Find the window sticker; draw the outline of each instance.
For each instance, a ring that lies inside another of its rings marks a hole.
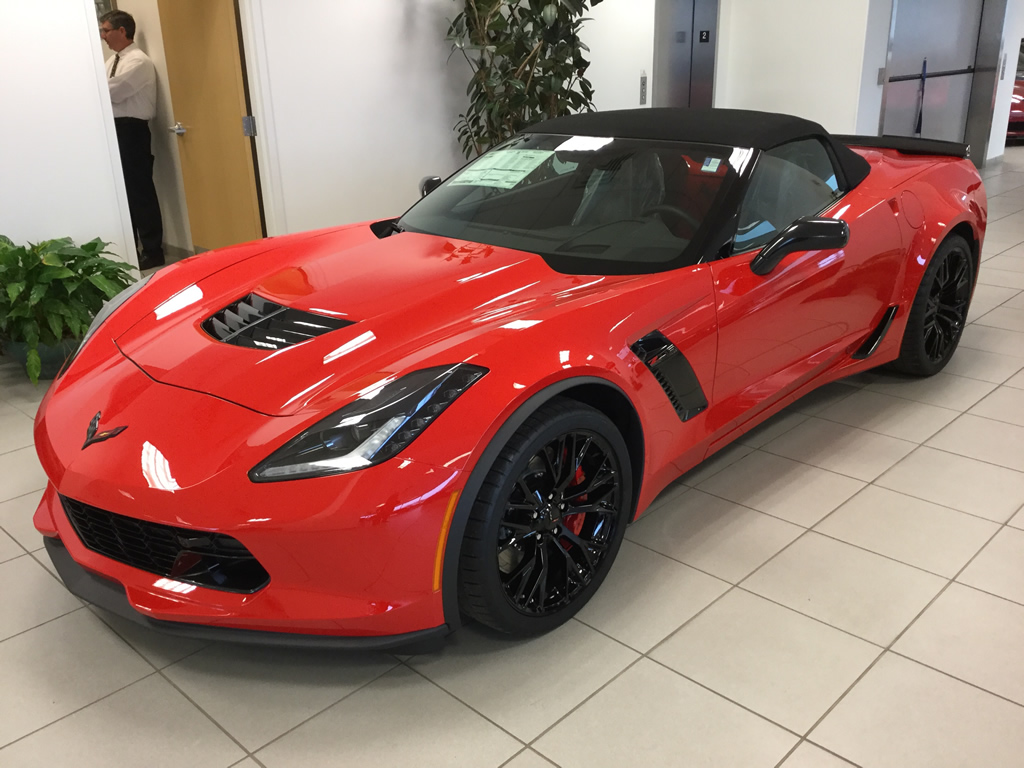
[[[505,149],[491,152],[483,156],[471,166],[458,174],[448,185],[452,186],[464,185],[510,189],[514,187],[555,153],[551,150]]]
[[[706,158],[702,167],[701,166],[701,171],[707,173],[716,173],[721,163],[721,159],[708,157]]]

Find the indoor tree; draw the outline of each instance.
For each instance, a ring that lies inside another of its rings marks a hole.
[[[464,8],[450,23],[447,37],[454,51],[465,57],[473,72],[467,91],[470,101],[467,111],[460,115],[455,128],[466,157],[476,155],[512,136],[526,126],[540,120],[581,111],[592,111],[593,88],[584,75],[590,63],[583,54],[590,51],[579,37],[585,11],[603,0],[456,0]]]

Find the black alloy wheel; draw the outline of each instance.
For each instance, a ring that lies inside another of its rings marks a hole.
[[[911,309],[898,358],[893,364],[894,369],[914,375],[929,376],[939,372],[946,365],[956,349],[966,324],[974,283],[974,262],[970,247],[964,239],[955,235],[946,239],[938,248],[925,272]]]
[[[631,471],[625,443],[614,424],[602,412],[571,400],[556,397],[531,416],[513,436],[488,474],[470,517],[460,560],[460,602],[464,611],[483,623],[501,631],[522,636],[548,631],[568,620],[592,596],[610,568],[622,540],[631,503]]]

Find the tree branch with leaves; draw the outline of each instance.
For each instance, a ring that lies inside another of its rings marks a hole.
[[[579,38],[586,11],[601,0],[457,0],[464,8],[450,23],[447,38],[454,52],[463,56],[473,71],[467,90],[470,101],[467,111],[461,114],[455,128],[466,157],[480,154],[537,121],[582,111],[593,111],[593,87],[584,74],[591,63],[583,56],[590,50]]]

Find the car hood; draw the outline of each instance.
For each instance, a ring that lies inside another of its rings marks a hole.
[[[367,226],[345,228],[258,252],[184,286],[115,339],[122,352],[156,381],[208,394],[269,415],[291,415],[307,409],[321,410],[328,399],[333,404],[388,376],[428,365],[459,362],[463,359],[438,359],[446,349],[527,315],[581,300],[628,278],[609,276],[580,276],[557,273],[537,254],[410,232],[378,239]],[[201,327],[208,318],[251,293],[287,307],[348,320],[351,324],[296,345],[272,351],[238,346],[217,340]],[[134,300],[145,301],[145,290]]]

